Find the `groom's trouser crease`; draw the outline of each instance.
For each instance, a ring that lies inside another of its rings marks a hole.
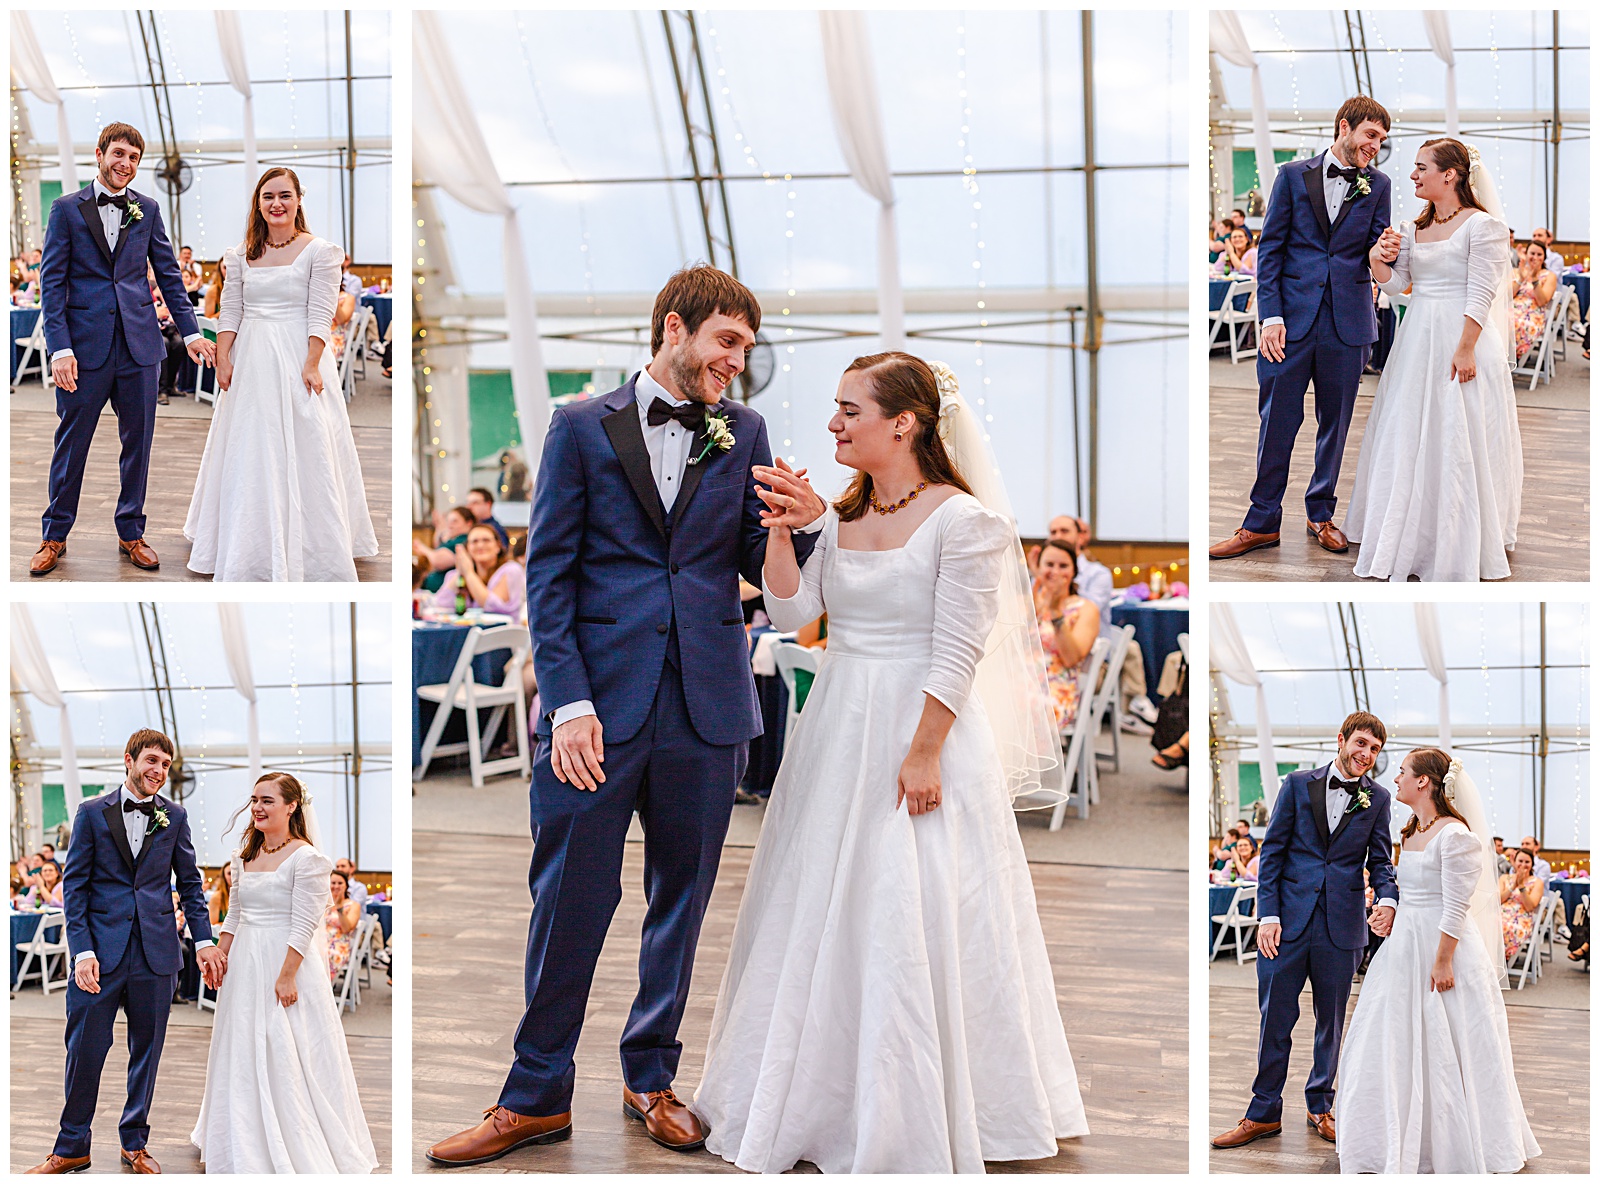
[[[664,665],[653,708],[637,736],[605,744],[605,781],[592,793],[559,782],[550,767],[550,738],[538,739],[530,797],[534,847],[529,876],[533,902],[525,969],[526,1010],[515,1036],[516,1058],[498,1102],[521,1115],[550,1116],[570,1110],[574,1084],[574,1057],[595,970],[613,914],[621,900],[621,870],[628,826],[637,808],[645,834],[645,885],[648,902],[639,961],[640,986],[620,1043],[624,1083],[639,1093],[671,1087],[682,1049],[676,1034],[687,1004],[696,944],[716,875],[737,784],[743,772],[749,745],[712,746],[699,738],[689,718],[680,672],[669,662]]]

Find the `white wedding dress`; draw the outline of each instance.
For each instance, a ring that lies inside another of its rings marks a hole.
[[[310,845],[300,847],[273,872],[239,872],[222,932],[234,935],[215,1016],[200,1114],[191,1138],[209,1173],[370,1173],[379,1165],[362,1109],[329,975],[323,918],[330,901],[331,861]],[[297,1002],[286,1008],[278,1002],[274,986],[290,945],[304,956],[295,979]]]
[[[219,316],[219,332],[234,331],[232,388],[219,393],[184,530],[192,545],[188,568],[220,581],[357,581],[354,559],[377,555],[378,545],[330,342],[343,258],[342,248],[316,237],[289,266],[250,266],[238,246],[224,253],[227,275]],[[319,395],[310,393],[300,377],[310,335],[328,342],[319,363],[325,390]]]
[[[1444,821],[1438,835],[1421,851],[1402,850],[1398,866],[1399,904],[1390,935],[1374,956],[1364,980],[1339,1063],[1336,1127],[1340,1171],[1346,1173],[1513,1173],[1540,1152],[1524,1112],[1516,1082],[1496,952],[1487,951],[1479,928],[1469,918],[1470,898],[1485,868],[1482,841],[1458,821]],[[1454,988],[1444,992],[1432,991],[1430,978],[1441,932],[1460,938],[1453,958]]]
[[[1523,460],[1507,343],[1508,327],[1493,310],[1509,274],[1506,225],[1482,211],[1468,211],[1465,222],[1447,240],[1417,243],[1413,223],[1407,223],[1391,279],[1380,287],[1393,298],[1410,286],[1413,290],[1381,377],[1360,447],[1355,485],[1343,528],[1351,543],[1360,543],[1355,574],[1404,583],[1411,574],[1423,581],[1471,581],[1505,578],[1511,573],[1506,552],[1515,548],[1523,477]],[[1475,347],[1476,377],[1465,384],[1451,379],[1451,360],[1459,343],[1465,315],[1483,325]]]
[[[794,599],[764,595],[773,624],[790,631],[828,612],[829,647],[785,752],[750,868],[693,1109],[710,1126],[707,1149],[749,1171],[782,1171],[805,1159],[827,1172],[982,1172],[986,1161],[1053,1157],[1057,1139],[1085,1135],[1088,1127],[1062,1023],[1028,869],[987,716],[970,683],[996,615],[1000,564],[1014,528],[966,494],[940,504],[901,550],[841,551],[831,509]],[[941,752],[942,806],[917,818],[896,805],[898,775],[924,707],[925,690],[958,712]]]

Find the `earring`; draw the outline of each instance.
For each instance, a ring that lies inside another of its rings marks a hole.
[[[894,437],[897,443],[903,440],[903,435],[897,432]]]

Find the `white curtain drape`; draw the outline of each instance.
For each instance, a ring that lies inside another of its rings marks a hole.
[[[1269,811],[1274,806],[1279,787],[1277,765],[1264,687],[1229,604],[1217,603],[1212,605],[1211,622],[1210,660],[1212,668],[1235,682],[1254,688],[1259,767],[1263,791]]]
[[[16,81],[42,101],[56,106],[62,194],[75,193],[79,187],[73,144],[63,97],[55,85],[47,62],[38,44],[27,13],[12,9],[10,22],[11,40],[11,65]]]
[[[842,153],[857,185],[878,202],[877,261],[879,332],[886,351],[905,348],[905,308],[900,272],[894,186],[887,150],[887,139],[874,75],[864,13],[858,11],[825,11],[818,13],[831,108]]]
[[[219,10],[215,13],[217,33],[223,67],[231,87],[243,98],[242,128],[245,184],[252,192],[260,174],[253,113],[253,98],[242,30],[237,12]]]
[[[1439,10],[1428,10],[1423,13],[1426,34],[1432,51],[1445,65],[1445,107],[1446,135],[1453,138],[1459,138],[1459,119],[1457,99],[1456,65],[1447,12]]]
[[[462,88],[440,28],[438,14],[425,11],[414,14],[414,126],[412,135],[414,170],[419,181],[437,186],[468,208],[503,218],[502,257],[514,403],[531,476],[536,474],[551,410],[548,381],[542,356],[537,311],[516,208],[495,167],[476,115]]]
[[[236,690],[248,703],[247,744],[250,783],[252,788],[262,775],[262,766],[257,694],[254,684],[248,637],[240,606],[236,604],[217,604],[225,660]]]
[[[1415,607],[1416,628],[1419,645],[1426,668],[1438,684],[1438,703],[1440,748],[1451,751],[1451,734],[1448,674],[1436,606],[1430,603],[1417,603]]]
[[[1235,11],[1211,10],[1209,27],[1210,49],[1229,63],[1250,70],[1253,138],[1263,201],[1270,197],[1276,169],[1273,152],[1269,118],[1259,67]],[[1231,190],[1231,160],[1226,166],[1229,170],[1229,186]]]
[[[60,748],[65,802],[69,820],[75,817],[83,795],[67,702],[58,687],[48,658],[39,639],[27,604],[14,602],[11,607],[11,637],[10,668],[12,676],[23,690],[59,712]]]

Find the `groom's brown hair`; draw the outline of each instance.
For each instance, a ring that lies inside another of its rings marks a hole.
[[[664,342],[665,323],[668,313],[677,312],[692,337],[706,320],[717,313],[744,320],[754,334],[761,324],[761,309],[753,293],[736,278],[708,264],[698,264],[680,270],[671,277],[656,298],[653,309],[651,349],[652,357],[659,352]]]
[[[1335,118],[1334,135],[1338,136],[1338,126],[1341,120],[1346,122],[1352,132],[1364,121],[1372,121],[1381,125],[1386,132],[1390,130],[1391,124],[1390,116],[1386,109],[1374,99],[1365,95],[1356,95],[1346,100],[1338,110]]]
[[[154,729],[144,728],[136,731],[130,736],[125,749],[126,755],[136,760],[145,749],[156,748],[170,757],[175,757],[175,748],[172,741],[163,733]]]
[[[1375,737],[1381,746],[1388,740],[1385,725],[1376,715],[1362,711],[1350,713],[1340,727],[1338,734],[1340,738],[1349,739],[1357,732],[1364,731]]]

